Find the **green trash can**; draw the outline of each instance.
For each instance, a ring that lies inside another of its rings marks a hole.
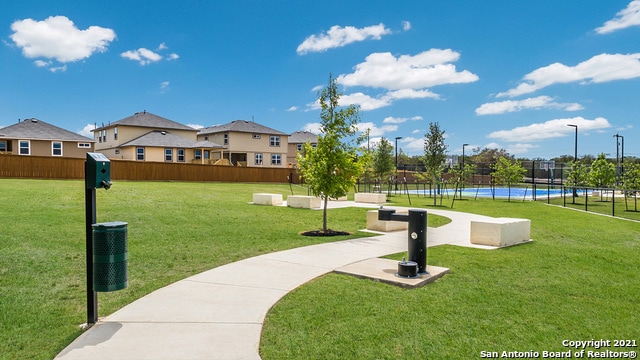
[[[93,261],[93,290],[97,292],[106,292],[120,290],[126,288],[128,284],[128,255],[127,232],[127,222],[113,222],[97,223],[92,225]]]

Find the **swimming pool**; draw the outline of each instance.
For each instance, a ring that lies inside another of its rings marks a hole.
[[[526,188],[514,187],[510,189],[506,187],[497,187],[493,188],[487,187],[480,187],[478,188],[464,188],[461,193],[463,198],[473,198],[477,197],[482,198],[490,198],[494,197],[499,198],[508,198],[509,196],[514,199],[518,199],[533,200],[533,187]],[[540,199],[550,197],[561,197],[564,191],[560,188],[553,188],[549,189],[545,186],[537,186],[535,192],[535,198]],[[453,197],[455,190],[453,189],[441,189],[442,195],[446,197]],[[424,190],[409,190],[409,194],[422,195],[429,194],[429,189]],[[460,196],[460,190],[455,195]],[[579,189],[578,194],[582,193]]]

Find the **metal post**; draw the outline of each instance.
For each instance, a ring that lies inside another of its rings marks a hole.
[[[96,191],[95,187],[85,186],[86,238],[86,288],[87,310],[87,325],[95,324],[98,319],[98,305],[97,294],[93,289],[93,231],[92,226],[96,221]],[[85,175],[87,172],[87,163],[85,160]]]
[[[402,139],[402,137],[395,137],[395,189],[397,192],[398,188],[397,184],[398,185],[397,181],[398,175],[398,146],[397,144],[399,139]]]
[[[576,128],[575,129],[574,152],[574,164],[577,163],[577,151],[578,131],[578,126],[576,125],[568,124],[567,126]],[[576,190],[577,184],[577,179],[574,179],[573,199],[573,203],[575,204],[575,198],[577,195],[577,188]]]

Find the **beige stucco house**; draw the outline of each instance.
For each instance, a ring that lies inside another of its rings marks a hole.
[[[208,141],[224,145],[223,157],[235,166],[260,167],[286,167],[288,142],[288,135],[282,132],[259,124],[251,121],[241,120],[236,120],[226,124],[208,127],[199,130],[196,138],[200,141]]]
[[[82,158],[86,158],[86,153],[94,151],[94,140],[81,135],[61,128],[37,119],[32,118],[20,121],[16,124],[5,127],[0,129],[0,154],[7,154],[27,156],[40,156],[59,157]]]
[[[299,131],[289,135],[288,141],[287,162],[290,167],[294,167],[297,163],[296,159],[297,153],[303,149],[303,145],[308,142],[313,147],[317,146],[318,138],[316,134],[306,131]]]
[[[198,141],[197,136],[198,130],[171,120],[143,111],[109,124],[98,127],[93,130],[96,143],[95,150],[104,154],[111,159],[120,159],[142,161],[190,163],[210,164],[221,158],[226,146],[209,141]]]

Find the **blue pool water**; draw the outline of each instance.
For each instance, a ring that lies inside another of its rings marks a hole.
[[[462,192],[462,196],[465,198],[475,198],[476,196],[480,198],[490,198],[495,196],[497,198],[508,198],[509,196],[514,199],[520,199],[533,200],[533,188],[510,188],[498,187],[494,188],[484,187],[482,188],[465,188]],[[540,200],[540,199],[548,197],[558,197],[562,195],[562,189],[558,188],[549,189],[546,187],[537,186],[535,193],[536,199]],[[442,189],[441,191],[444,196],[453,196],[455,189]],[[424,190],[409,190],[410,194],[424,195]],[[427,189],[425,194],[429,194],[429,190]],[[458,191],[457,195],[459,196],[460,192]]]

